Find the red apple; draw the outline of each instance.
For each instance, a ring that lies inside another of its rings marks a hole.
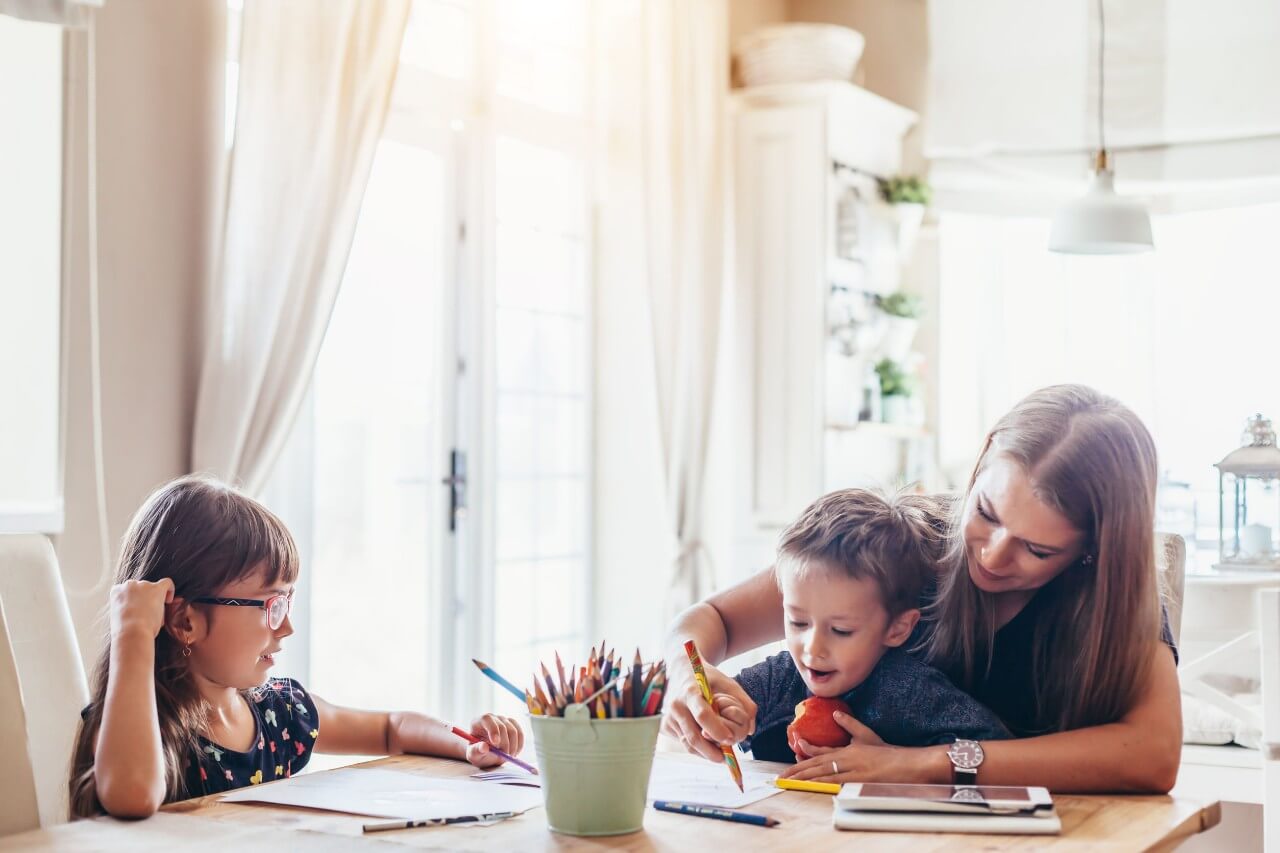
[[[852,736],[835,721],[833,714],[837,711],[850,714],[851,710],[845,702],[839,699],[813,696],[804,700],[795,707],[795,720],[787,727],[787,741],[800,760],[809,756],[801,754],[796,740],[801,739],[814,746],[833,747],[843,747],[851,742]]]

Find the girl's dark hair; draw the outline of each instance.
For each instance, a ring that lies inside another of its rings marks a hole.
[[[209,475],[190,475],[171,481],[152,493],[135,515],[124,537],[114,583],[130,580],[156,581],[169,577],[175,585],[175,597],[186,599],[214,596],[221,589],[263,570],[268,585],[293,583],[300,569],[296,544],[280,519],[259,503]],[[160,733],[166,768],[166,802],[185,798],[184,772],[198,750],[198,733],[204,730],[207,712],[182,655],[182,647],[166,628],[155,639],[155,687]],[[84,714],[76,736],[69,782],[70,818],[96,816],[104,811],[97,797],[94,770],[95,750],[108,680],[111,642],[107,637],[92,677],[91,703]]]

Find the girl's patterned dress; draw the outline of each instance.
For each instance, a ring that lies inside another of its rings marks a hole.
[[[302,686],[291,678],[270,679],[263,687],[249,691],[246,698],[257,722],[258,740],[245,752],[231,750],[200,737],[201,753],[186,770],[187,796],[195,797],[222,792],[291,776],[301,770],[309,762],[319,730],[319,720],[313,700]]]

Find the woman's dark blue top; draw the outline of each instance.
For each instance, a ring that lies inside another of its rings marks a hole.
[[[996,632],[993,642],[991,665],[987,673],[976,681],[969,693],[978,701],[995,712],[1016,737],[1025,737],[1052,732],[1056,729],[1053,724],[1041,719],[1037,712],[1034,693],[1034,666],[1032,654],[1036,622],[1051,597],[1042,589],[1007,623]],[[929,610],[925,605],[932,603],[937,591],[930,589],[922,599],[923,616],[906,647],[915,649],[933,623],[927,621]],[[1172,649],[1176,663],[1178,652],[1170,630],[1167,611],[1162,606],[1162,640]]]

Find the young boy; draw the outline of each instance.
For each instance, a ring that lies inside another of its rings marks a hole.
[[[736,679],[758,706],[755,734],[740,744],[757,759],[796,762],[785,728],[794,720],[795,705],[810,696],[844,698],[856,719],[873,730],[885,743],[901,746],[933,745],[961,739],[988,740],[1011,736],[995,714],[953,685],[943,674],[902,650],[920,618],[919,598],[936,571],[938,537],[924,511],[908,498],[889,498],[870,490],[848,489],[828,494],[809,506],[781,536],[776,567],[783,598],[787,650],[741,672]]]

